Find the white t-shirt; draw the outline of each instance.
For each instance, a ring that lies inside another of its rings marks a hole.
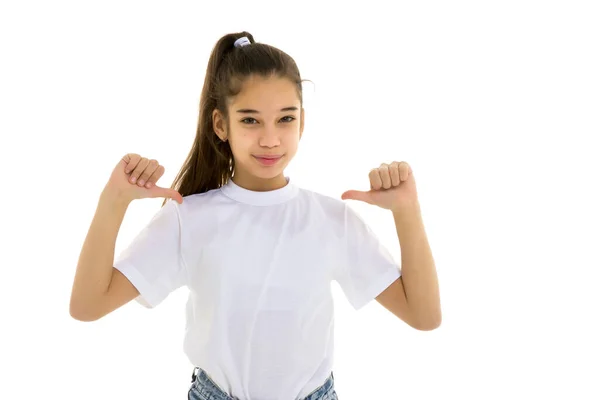
[[[184,197],[183,205],[169,200],[117,259],[115,265],[141,293],[136,301],[148,308],[156,307],[173,291],[183,286],[189,289],[184,350],[191,363],[205,370],[214,382],[233,397],[240,399],[283,400],[303,398],[325,382],[333,368],[334,322],[331,282],[335,279],[356,311],[378,295],[402,274],[399,265],[356,212],[343,201],[297,187],[289,180],[284,188],[266,192],[249,191],[230,181],[222,188]]]

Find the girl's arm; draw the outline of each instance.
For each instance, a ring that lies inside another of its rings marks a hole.
[[[74,318],[81,321],[94,321],[111,312],[132,300],[139,295],[137,290],[119,271],[113,268],[116,239],[130,201],[122,199],[106,190],[101,194],[95,214],[81,251],[74,280],[70,303],[70,315]]]
[[[422,330],[432,330],[439,327],[442,320],[439,288],[436,268],[418,204],[412,212],[394,212],[393,215],[401,250],[401,262],[402,276],[377,297],[378,302],[398,317],[417,329]]]

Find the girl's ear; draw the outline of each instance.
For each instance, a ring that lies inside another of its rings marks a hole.
[[[212,115],[213,129],[215,133],[222,141],[227,141],[226,122],[221,113],[216,109],[214,109]]]

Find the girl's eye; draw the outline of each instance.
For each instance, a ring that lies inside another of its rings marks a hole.
[[[253,124],[257,123],[256,119],[250,117],[243,119],[241,122],[245,124]],[[282,121],[285,120],[284,122],[289,123],[295,120],[295,117],[291,116],[286,116],[281,119]]]

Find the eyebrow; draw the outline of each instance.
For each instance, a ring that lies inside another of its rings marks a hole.
[[[236,111],[239,113],[248,114],[259,114],[260,112],[256,110],[250,109],[241,109]],[[281,112],[292,111],[296,111],[299,109],[296,107],[285,107],[280,110]]]

